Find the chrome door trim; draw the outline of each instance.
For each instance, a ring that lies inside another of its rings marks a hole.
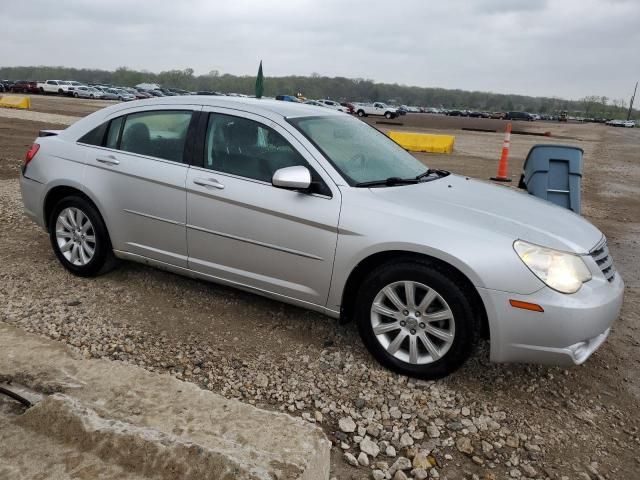
[[[235,240],[242,242],[260,246],[267,248],[292,254],[303,257],[321,261],[324,260],[323,258],[312,254],[271,244],[250,239],[229,234],[200,227],[188,224],[185,226],[189,229],[198,231],[218,236]]]
[[[166,218],[160,217],[145,213],[133,210],[127,209],[123,209],[123,211],[131,214],[141,216],[143,217],[152,219],[179,226],[185,226],[185,223],[172,220]]]

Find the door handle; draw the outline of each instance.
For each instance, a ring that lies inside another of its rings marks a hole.
[[[97,157],[96,160],[97,161],[101,163],[113,165],[119,165],[120,161],[116,159],[114,155],[108,155],[110,156],[102,157]]]
[[[207,187],[211,187],[219,189],[224,189],[224,185],[219,182],[215,179],[211,178],[195,178],[193,181],[194,184]]]

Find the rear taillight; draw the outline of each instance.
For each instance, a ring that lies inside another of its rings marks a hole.
[[[25,156],[24,167],[26,167],[31,161],[35,156],[39,150],[40,146],[38,143],[34,143],[31,147],[27,152]]]

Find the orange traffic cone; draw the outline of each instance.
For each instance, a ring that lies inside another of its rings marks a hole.
[[[491,180],[495,181],[504,182],[512,182],[511,178],[507,176],[508,174],[508,158],[510,145],[510,141],[512,126],[511,122],[507,124],[503,144],[501,156],[499,163],[498,170],[496,177],[491,177]]]

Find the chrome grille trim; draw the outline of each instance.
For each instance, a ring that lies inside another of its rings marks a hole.
[[[605,277],[609,282],[613,281],[616,272],[612,257],[610,255],[606,239],[603,239],[590,253],[591,257],[593,258]]]

